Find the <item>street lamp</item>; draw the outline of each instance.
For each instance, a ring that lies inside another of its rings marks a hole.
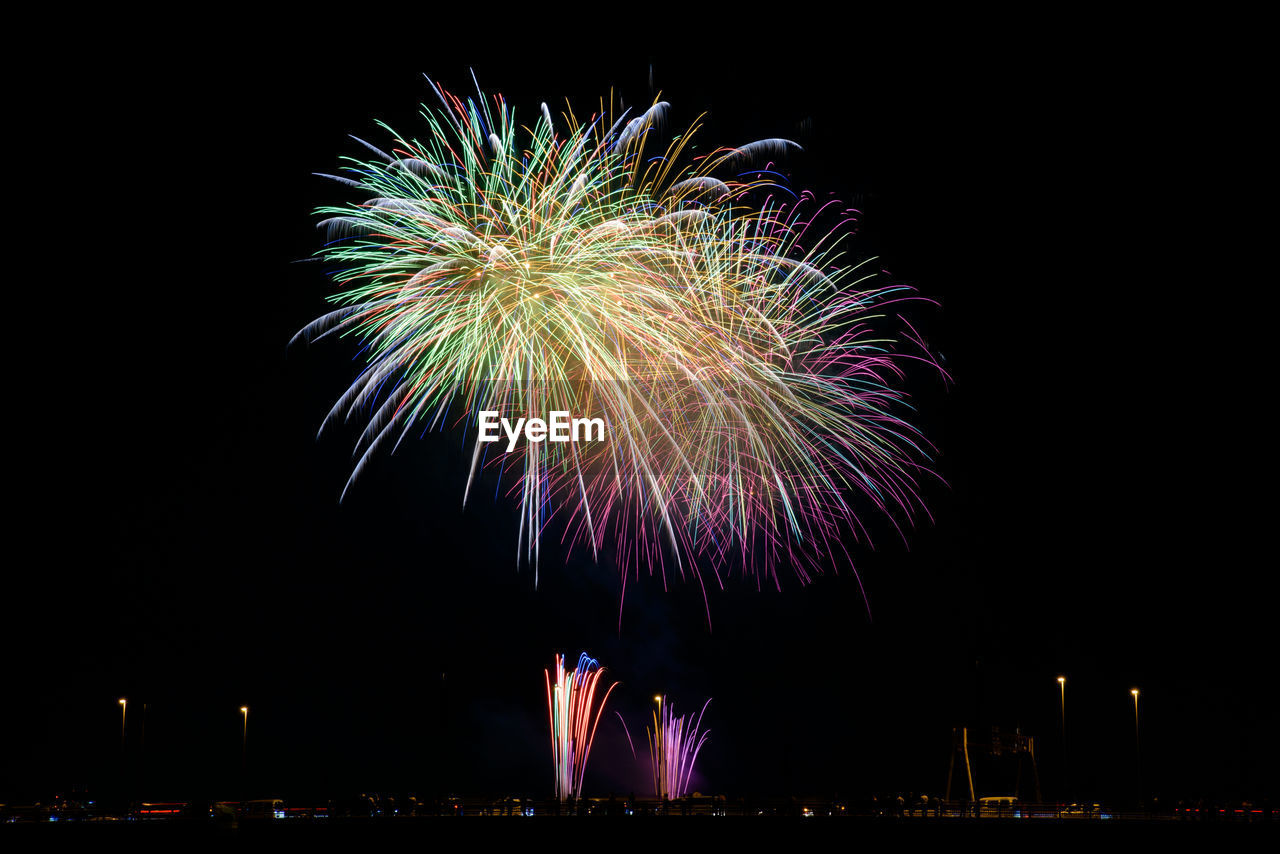
[[[120,698],[118,701],[121,707],[122,718],[121,719],[121,749],[123,754],[125,747],[126,725],[127,698]]]
[[[1065,685],[1066,679],[1064,675],[1058,675],[1057,680],[1060,687],[1061,709],[1061,725],[1064,793],[1070,799],[1070,793],[1066,739],[1065,698]]]
[[[663,739],[665,722],[663,712],[664,695],[656,695],[652,698],[658,706],[658,710],[654,714],[654,728],[652,748],[655,753],[656,762],[654,767],[655,781],[655,795],[661,799],[665,798],[668,792],[666,744]]]
[[[1135,742],[1137,743],[1140,737],[1139,730],[1139,716],[1138,707],[1139,689],[1135,687],[1130,692],[1133,698],[1134,705],[1135,725]]]
[[[1143,803],[1142,792],[1141,761],[1139,715],[1138,702],[1140,693],[1138,687],[1133,687],[1130,692],[1133,698],[1134,706],[1135,736],[1135,757],[1137,768],[1138,800],[1140,807]]]
[[[240,711],[243,716],[242,743],[241,768],[241,785],[245,792],[243,797],[247,797],[247,766],[246,761],[247,733],[248,705],[240,706]]]

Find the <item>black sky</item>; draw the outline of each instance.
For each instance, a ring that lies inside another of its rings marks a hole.
[[[564,57],[455,48],[394,69],[375,61],[273,63],[248,59],[191,70],[142,55],[75,72],[40,96],[28,119],[46,146],[27,166],[41,184],[34,286],[16,307],[18,396],[8,411],[18,488],[5,600],[5,732],[18,735],[0,773],[0,800],[38,798],[76,783],[108,788],[117,778],[119,696],[131,698],[129,744],[149,797],[238,787],[240,704],[250,704],[250,776],[261,793],[320,797],[360,789],[544,794],[550,780],[541,678],[554,653],[591,652],[621,681],[615,702],[639,742],[651,695],[664,691],[686,710],[713,696],[700,771],[706,791],[787,794],[942,789],[952,725],[1003,726],[1040,736],[1045,794],[1061,792],[1057,674],[1066,673],[1070,760],[1079,795],[1119,800],[1133,796],[1132,685],[1142,688],[1143,773],[1148,789],[1170,797],[1275,795],[1270,597],[1256,549],[1263,514],[1237,484],[1211,339],[1231,324],[1214,309],[1204,257],[1214,200],[1177,106],[1182,79],[992,51],[862,58],[853,50],[763,63],[751,55],[697,61],[671,51]],[[955,381],[917,370],[906,380],[943,483],[926,487],[932,514],[901,537],[875,522],[876,551],[854,551],[872,613],[850,573],[774,591],[737,576],[710,595],[711,629],[696,584],[631,583],[619,630],[616,574],[549,549],[537,577],[515,565],[517,515],[506,499],[460,508],[466,461],[457,435],[435,433],[377,461],[340,506],[354,434],[314,432],[357,368],[345,341],[285,349],[294,331],[323,311],[333,286],[307,258],[320,244],[312,208],[346,199],[340,188],[312,176],[361,151],[348,133],[378,142],[377,119],[412,134],[427,72],[460,95],[472,90],[468,68],[527,116],[567,95],[583,106],[614,90],[626,104],[651,102],[650,71],[679,129],[705,111],[708,146],[782,135],[805,146],[787,165],[793,189],[835,194],[863,211],[852,247],[938,303],[910,314]],[[614,716],[603,724],[587,788],[644,789]]]

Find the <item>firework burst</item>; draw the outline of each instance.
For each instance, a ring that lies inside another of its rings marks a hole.
[[[427,130],[422,140],[390,134],[387,151],[358,139],[366,156],[349,160],[338,180],[360,196],[358,202],[320,209],[328,241],[320,251],[341,287],[335,309],[307,325],[295,338],[311,341],[334,333],[359,339],[366,366],[324,421],[366,417],[347,490],[378,449],[430,429],[457,426],[475,435],[463,504],[488,464],[523,508],[517,558],[537,566],[543,536],[554,519],[570,549],[612,550],[625,582],[631,569],[690,571],[701,585],[708,569],[718,582],[735,566],[779,584],[778,567],[789,566],[803,581],[830,566],[852,564],[842,542],[864,535],[855,504],[909,515],[921,506],[916,486],[927,454],[916,431],[899,419],[901,364],[894,342],[873,334],[873,325],[906,291],[873,286],[874,272],[847,262],[839,246],[843,211],[780,186],[769,166],[799,146],[775,138],[698,154],[692,143],[698,123],[664,147],[657,142],[670,106],[662,100],[635,117],[606,106],[583,122],[568,108],[556,118],[545,104],[526,127],[500,96],[465,101],[432,84],[442,108],[423,111]],[[475,426],[485,411],[527,420],[558,411],[604,420],[606,441],[595,443],[526,442],[509,454],[481,441]],[[833,231],[812,226],[817,218],[837,220]]]

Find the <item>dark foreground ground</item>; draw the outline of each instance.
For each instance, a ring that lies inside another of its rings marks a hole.
[[[0,827],[0,849],[12,843],[27,843],[22,847],[123,845],[179,851],[201,841],[220,842],[293,850],[295,846],[351,845],[376,850],[404,845],[453,848],[457,846],[520,844],[622,844],[630,851],[639,846],[712,841],[717,845],[783,846],[887,842],[898,845],[974,843],[1045,848],[1128,841],[1160,844],[1166,841],[1214,844],[1278,837],[1276,822],[1196,822],[1132,819],[1097,820],[1013,819],[892,819],[868,817],[551,817],[486,817],[453,818],[337,819],[330,821],[242,821],[233,825],[198,822],[122,822],[22,823]]]

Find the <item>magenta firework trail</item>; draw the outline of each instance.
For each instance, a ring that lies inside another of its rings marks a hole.
[[[688,794],[690,779],[698,753],[709,737],[709,730],[700,731],[703,716],[712,699],[708,698],[698,715],[675,716],[673,703],[668,702],[665,694],[655,698],[659,708],[653,712],[653,729],[646,728],[649,743],[655,795],[661,798],[678,799]]]

